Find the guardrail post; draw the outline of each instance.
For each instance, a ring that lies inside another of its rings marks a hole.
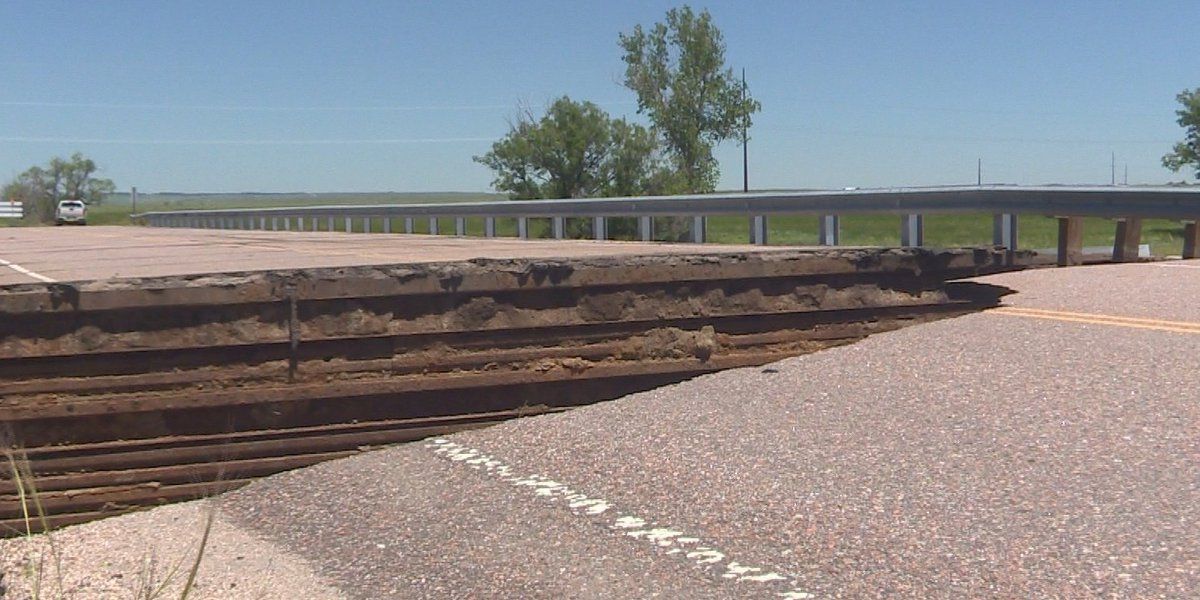
[[[993,214],[993,245],[1004,247],[1010,252],[1018,249],[1018,216],[1015,214]]]
[[[638,233],[640,241],[651,241],[653,238],[653,218],[649,216],[643,216],[638,218]]]
[[[563,239],[565,235],[565,218],[560,216],[558,217],[552,217],[552,227],[553,237],[556,239]]]
[[[837,215],[822,215],[819,220],[818,244],[824,246],[836,246],[840,245],[840,217]]]
[[[387,234],[391,234],[391,229],[392,221],[391,217],[384,217],[383,220],[383,226],[382,224],[383,233]]]
[[[1129,217],[1117,219],[1113,251],[1113,261],[1123,262],[1134,261],[1138,258],[1142,226],[1142,219],[1138,217]]]
[[[1058,266],[1068,266],[1082,264],[1083,260],[1082,248],[1083,234],[1083,217],[1058,217],[1058,233],[1057,262]]]
[[[706,242],[707,218],[704,216],[694,216],[692,219],[692,243],[702,244]]]
[[[406,234],[412,234],[414,231],[414,221],[413,217],[404,217],[404,228]]]
[[[517,222],[518,238],[523,239],[528,239],[528,217],[518,217]]]
[[[485,237],[492,238],[496,236],[496,221],[495,217],[484,217],[484,233]]]
[[[768,242],[767,217],[764,215],[755,215],[751,217],[750,228],[750,243],[757,245],[766,245]]]
[[[429,225],[429,235],[439,235],[439,225],[437,217],[431,217],[428,219]]]
[[[595,239],[600,241],[607,240],[608,236],[607,227],[607,218],[602,216],[593,217],[593,235]]]
[[[466,229],[465,218],[461,217],[457,217],[455,220],[455,235],[462,237],[466,235]]]
[[[919,247],[924,245],[923,234],[923,215],[919,214],[909,214],[901,216],[901,246],[906,247]]]
[[[1184,234],[1182,259],[1193,259],[1200,258],[1200,229],[1196,221],[1184,221]]]

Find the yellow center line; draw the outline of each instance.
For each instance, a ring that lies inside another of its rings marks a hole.
[[[1200,323],[1183,321],[1169,321],[1165,320],[1115,316],[1099,314],[1017,307],[1000,307],[987,311],[995,314],[1069,322],[1104,325],[1181,333],[1200,334]]]

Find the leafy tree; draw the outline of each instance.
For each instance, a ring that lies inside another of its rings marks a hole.
[[[99,204],[105,196],[115,191],[115,186],[111,180],[95,177],[98,168],[94,161],[77,152],[68,159],[54,157],[46,167],[35,166],[20,174],[1,191],[5,200],[25,202],[27,217],[40,222],[49,222],[53,220],[57,202],[65,199],[80,200],[89,204]]]
[[[1177,95],[1177,100],[1182,106],[1177,112],[1178,117],[1177,121],[1180,126],[1185,128],[1185,140],[1174,145],[1173,152],[1162,157],[1162,164],[1167,168],[1177,172],[1189,165],[1196,170],[1196,178],[1200,180],[1200,88],[1191,91],[1185,90]]]
[[[579,198],[602,196],[651,194],[667,180],[655,137],[642,126],[611,117],[592,102],[576,102],[565,96],[555,101],[539,121],[527,112],[513,125],[508,135],[493,144],[491,151],[473,160],[492,168],[495,175],[492,186],[516,199]]]
[[[715,144],[730,138],[740,139],[743,129],[749,129],[751,115],[761,109],[760,103],[749,97],[731,69],[725,67],[723,38],[706,9],[697,14],[687,5],[667,11],[665,23],[657,23],[648,31],[637,25],[632,33],[619,35],[626,65],[625,85],[638,94],[639,113],[647,113],[660,134],[682,181],[684,191],[697,193],[713,191],[719,176],[718,165],[712,153]]]

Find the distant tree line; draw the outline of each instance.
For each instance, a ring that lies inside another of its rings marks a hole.
[[[5,201],[25,203],[26,219],[43,223],[53,222],[58,200],[79,200],[89,204],[99,204],[105,196],[116,191],[112,180],[95,177],[98,169],[94,161],[77,152],[68,159],[55,157],[45,166],[34,166],[19,175],[0,190],[0,195]]]
[[[697,13],[687,6],[669,10],[664,21],[647,30],[639,25],[618,37],[626,68],[624,84],[638,95],[638,113],[648,115],[650,127],[611,117],[595,104],[560,96],[539,119],[528,110],[522,112],[505,137],[494,143],[489,153],[473,158],[494,172],[493,187],[515,199],[576,198],[713,192],[719,179],[719,166],[712,153],[716,145],[730,138],[740,139],[750,126],[752,114],[760,110],[760,104],[753,100],[725,63],[723,37],[706,10]]]

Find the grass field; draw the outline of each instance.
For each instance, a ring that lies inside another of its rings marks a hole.
[[[138,212],[176,210],[331,205],[476,202],[502,200],[504,195],[475,193],[397,193],[297,194],[144,194],[139,197]],[[992,219],[990,214],[971,215],[930,215],[925,218],[925,242],[931,246],[966,246],[991,245]],[[841,218],[842,245],[897,246],[900,238],[900,218],[892,215],[848,215]],[[804,216],[776,216],[768,219],[768,239],[771,245],[816,245],[818,238],[817,218]],[[1143,224],[1142,243],[1150,244],[1152,253],[1159,256],[1181,254],[1183,227],[1178,221],[1148,220]],[[1054,218],[1025,216],[1018,223],[1021,248],[1043,249],[1056,247],[1057,224]],[[748,217],[710,217],[708,221],[708,239],[713,243],[748,244],[749,222]],[[131,206],[128,194],[116,194],[103,204],[89,208],[89,223],[99,225],[130,225]],[[1107,219],[1087,218],[1084,227],[1084,244],[1088,246],[1112,246],[1115,223]],[[537,238],[551,238],[550,219],[530,219],[529,236]],[[516,236],[516,219],[497,219],[497,235]],[[466,221],[468,235],[483,236],[483,218],[473,218]],[[454,234],[454,219],[439,219],[439,233]],[[590,226],[584,221],[569,220],[568,231],[585,232]],[[429,233],[428,219],[417,219],[414,224],[417,233]],[[24,225],[21,221],[0,218],[0,226]],[[403,232],[403,219],[394,219],[392,231]],[[383,231],[382,221],[374,219],[372,231]],[[354,230],[362,231],[361,219],[353,223]],[[610,231],[619,229],[610,224]]]

